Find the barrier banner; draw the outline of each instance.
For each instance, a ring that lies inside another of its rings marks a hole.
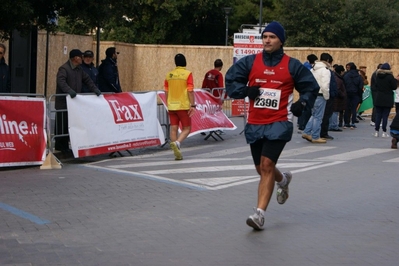
[[[44,162],[46,155],[46,147],[47,137],[45,128],[46,106],[46,102],[44,98],[0,96],[0,167],[7,166],[40,165]]]
[[[196,108],[197,110],[191,118],[191,132],[189,135],[189,137],[199,133],[204,132],[219,130],[235,130],[236,128],[235,124],[226,116],[222,109],[222,102],[220,98],[216,98],[210,93],[206,91],[199,89],[195,89],[194,93],[195,99]],[[159,91],[158,94],[164,105],[167,110],[167,106],[165,94],[163,91]],[[180,129],[181,131],[181,124]]]
[[[162,129],[157,118],[157,107],[156,92],[140,93],[139,94],[126,92],[125,93],[109,94],[104,94],[100,96],[90,95],[78,95],[72,99],[68,95],[67,99],[69,132],[72,150],[75,158],[115,152],[120,151],[159,145],[163,144],[165,140]]]

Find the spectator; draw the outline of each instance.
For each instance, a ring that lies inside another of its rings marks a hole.
[[[6,51],[6,47],[4,44],[0,43],[0,79],[1,77],[0,84],[0,93],[10,93],[11,91],[11,82],[9,66],[6,64],[4,56]]]
[[[273,21],[266,26],[262,33],[263,52],[244,57],[231,66],[226,75],[226,91],[231,98],[238,99],[249,98],[249,112],[248,121],[245,127],[245,134],[246,140],[249,145],[256,170],[260,177],[258,188],[257,207],[254,214],[249,216],[246,221],[247,225],[257,230],[262,230],[264,226],[264,215],[270,201],[275,184],[277,181],[277,200],[279,204],[284,204],[288,198],[289,191],[288,187],[293,175],[289,172],[282,173],[276,166],[278,160],[287,142],[291,140],[293,131],[292,116],[300,116],[304,108],[312,108],[319,88],[312,74],[299,60],[289,57],[284,53],[283,46],[286,38],[285,31],[280,23]],[[292,104],[294,88],[301,94],[297,103]]]
[[[389,137],[389,134],[386,133],[387,122],[390,111],[394,104],[393,93],[397,87],[397,81],[394,77],[392,73],[390,65],[388,63],[384,63],[378,71],[377,69],[376,86],[377,92],[375,102],[374,100],[376,111],[375,130],[374,137],[378,137],[379,135],[380,124],[382,119],[382,131],[383,129],[382,137]]]
[[[397,85],[397,89],[395,91],[395,112],[398,113],[399,113],[399,74],[397,77],[396,75]]]
[[[325,60],[316,61],[314,66],[311,71],[317,82],[320,87],[320,89],[312,110],[311,116],[302,134],[302,138],[310,142],[315,143],[326,143],[326,139],[320,138],[321,126],[327,101],[330,97],[330,92],[331,72],[329,69],[329,63],[323,58]]]
[[[313,66],[314,65],[316,60],[318,60],[318,57],[314,54],[309,54],[307,57],[307,61],[304,62],[304,66],[310,70]]]
[[[371,119],[370,126],[375,126],[375,107],[374,109],[375,104],[374,101],[376,97],[376,92],[377,90],[375,86],[376,82],[376,80],[377,70],[381,67],[382,63],[378,64],[376,69],[373,73],[371,77],[370,86],[371,93],[373,101],[373,106]]]
[[[96,93],[97,96],[101,95],[100,90],[95,85],[88,75],[83,70],[81,66],[83,53],[77,49],[72,49],[69,54],[69,60],[61,66],[58,69],[56,80],[56,94],[69,94],[71,98],[76,98],[77,93],[81,93],[83,84],[87,85],[90,90]],[[66,111],[61,111],[56,113],[55,135],[68,134],[68,116]],[[71,152],[69,148],[69,136],[55,137],[55,149],[67,154]],[[65,96],[57,96],[55,102],[55,110],[63,110],[67,109],[66,98]]]
[[[120,84],[118,69],[117,64],[117,59],[119,52],[117,52],[115,47],[111,47],[106,49],[106,58],[104,59],[99,67],[99,74],[98,78],[99,88],[102,92],[111,92],[118,93],[122,92]]]
[[[194,94],[194,85],[192,73],[186,69],[186,57],[182,54],[177,54],[175,57],[175,62],[176,68],[167,74],[164,83],[164,87],[170,122],[170,138],[171,142],[170,144],[175,156],[175,160],[181,160],[183,159],[180,148],[181,144],[188,136],[191,130],[191,117],[194,113],[196,109]],[[179,122],[182,126],[182,131],[178,137]]]
[[[202,84],[202,88],[205,89],[211,93],[216,97],[220,98],[222,96],[218,90],[212,90],[215,88],[224,88],[224,83],[223,74],[219,71],[221,71],[223,67],[223,63],[221,59],[216,59],[214,62],[214,69],[209,70],[205,75]]]
[[[399,140],[399,113],[397,112],[390,126],[390,134],[392,137],[391,144],[391,148],[393,149],[397,149],[397,144]]]
[[[303,114],[299,117],[298,118],[298,133],[302,133],[302,132],[305,128],[305,127],[311,116],[311,110],[310,108],[306,108],[302,113]],[[313,68],[314,65],[316,60],[318,60],[318,58],[316,55],[312,54],[311,54],[307,56],[307,60],[304,64],[309,70]]]
[[[345,86],[347,93],[347,104],[344,115],[344,124],[345,122],[344,128],[356,129],[357,109],[358,105],[361,101],[363,92],[363,80],[359,73],[355,64],[352,62],[347,64],[347,68],[349,65],[349,70],[343,75]]]
[[[82,68],[89,76],[97,87],[98,87],[98,71],[96,67],[95,67],[93,63],[94,57],[94,53],[90,50],[88,50],[83,53],[83,59]],[[83,83],[82,89],[82,93],[86,93],[91,92],[85,83],[84,85]]]
[[[342,130],[339,125],[343,126],[342,125],[343,119],[343,111],[345,110],[346,106],[346,91],[342,75],[346,72],[345,71],[344,67],[341,65],[335,65],[334,72],[334,76],[337,84],[338,96],[334,98],[333,103],[333,113],[330,119],[330,121],[329,130],[332,131],[341,132]]]
[[[327,140],[333,140],[334,138],[328,134],[329,124],[330,119],[333,113],[333,102],[336,97],[337,97],[338,93],[337,84],[335,78],[334,72],[331,70],[331,66],[333,61],[333,59],[331,55],[327,53],[322,53],[320,57],[320,59],[325,61],[328,65],[328,69],[330,70],[331,77],[330,75],[329,95],[329,99],[326,101],[326,105],[325,108],[321,125],[320,137]]]

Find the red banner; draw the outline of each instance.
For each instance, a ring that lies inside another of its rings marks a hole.
[[[203,90],[199,90],[195,89],[195,97],[196,111],[191,118],[191,133],[188,135],[191,136],[203,132],[218,130],[233,130],[237,128],[232,121],[225,115],[222,109],[222,102],[220,98],[217,98],[208,92]],[[157,92],[164,105],[166,109],[167,106],[164,92]]]
[[[0,166],[36,165],[40,165],[44,162],[46,153],[46,145],[47,137],[45,131],[45,98],[39,98],[0,96]]]

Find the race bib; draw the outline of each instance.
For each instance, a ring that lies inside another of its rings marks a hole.
[[[257,108],[266,108],[276,110],[280,109],[279,108],[281,97],[281,90],[266,88],[260,88],[261,93],[254,101],[254,107]]]

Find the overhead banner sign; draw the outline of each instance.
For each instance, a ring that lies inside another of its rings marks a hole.
[[[46,106],[46,102],[44,98],[19,97],[5,96],[0,96],[0,167],[9,166],[40,165],[44,162],[46,154],[46,149],[47,137],[45,129]]]
[[[192,136],[199,133],[204,132],[219,130],[234,130],[237,128],[234,124],[225,114],[222,109],[222,102],[220,98],[216,98],[210,93],[204,90],[199,89],[195,89],[195,97],[196,111],[191,118],[191,132],[188,136]],[[161,91],[158,94],[164,105],[166,109],[167,107],[165,93]]]
[[[233,61],[234,63],[240,59],[248,55],[253,54],[261,53],[263,50],[263,46],[262,41],[261,34],[246,33],[235,33],[234,36],[234,50]]]
[[[163,132],[157,117],[157,105],[156,92],[140,93],[127,93],[105,94],[100,96],[90,95],[78,95],[72,99],[68,95],[67,98],[69,132],[72,150],[76,158],[133,149],[159,145],[163,144],[165,140]]]

